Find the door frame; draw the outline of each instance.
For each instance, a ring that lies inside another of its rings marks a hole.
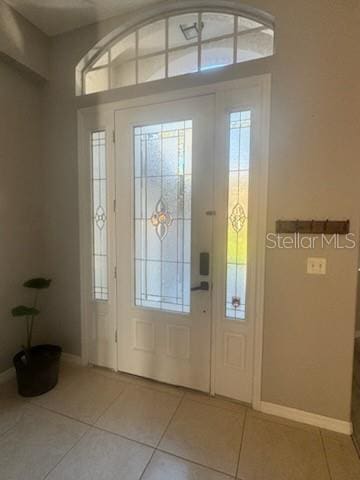
[[[108,183],[109,258],[109,286],[114,298],[109,304],[109,316],[112,317],[109,332],[112,336],[112,348],[106,366],[115,370],[117,369],[117,358],[116,337],[117,333],[116,316],[116,282],[114,270],[116,258],[113,242],[115,235],[115,211],[111,206],[115,200],[116,190],[114,170],[115,164],[115,152],[113,138],[115,110],[137,107],[218,93],[230,90],[247,89],[256,90],[259,99],[260,113],[260,129],[262,141],[259,146],[261,153],[257,194],[258,200],[255,232],[256,238],[256,261],[254,287],[256,292],[254,308],[253,383],[252,406],[259,411],[261,404],[261,389],[262,367],[265,264],[265,248],[267,225],[267,204],[269,149],[271,74],[265,74],[256,76],[159,93],[121,101],[87,107],[78,110],[78,143],[79,231],[80,265],[81,321],[81,359],[83,366],[93,362],[91,358],[91,344],[95,337],[94,327],[95,303],[92,298],[92,270],[90,260],[92,256],[91,192],[91,174],[89,149],[90,145],[89,136],[90,131],[105,130],[107,135],[106,153],[108,157],[109,178],[113,181]],[[211,385],[214,385],[216,345],[216,323],[212,317],[211,362]],[[212,387],[211,393],[215,393]]]

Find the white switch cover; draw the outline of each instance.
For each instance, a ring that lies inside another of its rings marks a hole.
[[[308,257],[307,262],[307,273],[310,274],[315,274],[319,275],[326,274],[326,270],[327,262],[326,258],[318,257]]]

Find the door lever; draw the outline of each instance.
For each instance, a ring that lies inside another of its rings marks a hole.
[[[206,281],[201,281],[199,285],[195,287],[191,287],[191,291],[199,291],[197,290],[208,291],[209,289],[209,283]]]

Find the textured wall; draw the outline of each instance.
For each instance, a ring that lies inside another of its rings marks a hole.
[[[42,251],[42,210],[43,200],[41,184],[41,98],[42,90],[38,83],[34,84],[31,80],[0,60],[0,200],[0,367],[0,372],[10,367],[13,356],[25,340],[25,325],[22,319],[13,319],[10,314],[11,308],[21,303],[26,303],[29,299],[29,293],[21,285],[28,278],[43,273]],[[42,328],[42,320],[36,325],[35,340],[39,339]]]

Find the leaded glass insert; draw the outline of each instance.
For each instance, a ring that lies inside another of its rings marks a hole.
[[[107,234],[107,198],[106,175],[106,136],[105,131],[97,131],[91,133],[91,148],[92,170],[92,215],[93,237],[93,294],[95,300],[105,301],[108,300],[108,277]]]
[[[229,172],[228,205],[227,246],[227,268],[226,291],[226,317],[238,320],[244,320],[246,312],[246,290],[247,256],[248,214],[249,163],[250,157],[251,115],[250,110],[230,113],[229,154]]]
[[[153,125],[134,127],[134,146],[135,244],[135,305],[144,307],[180,312],[190,312],[191,237],[191,190],[192,168],[192,120],[187,120]]]

